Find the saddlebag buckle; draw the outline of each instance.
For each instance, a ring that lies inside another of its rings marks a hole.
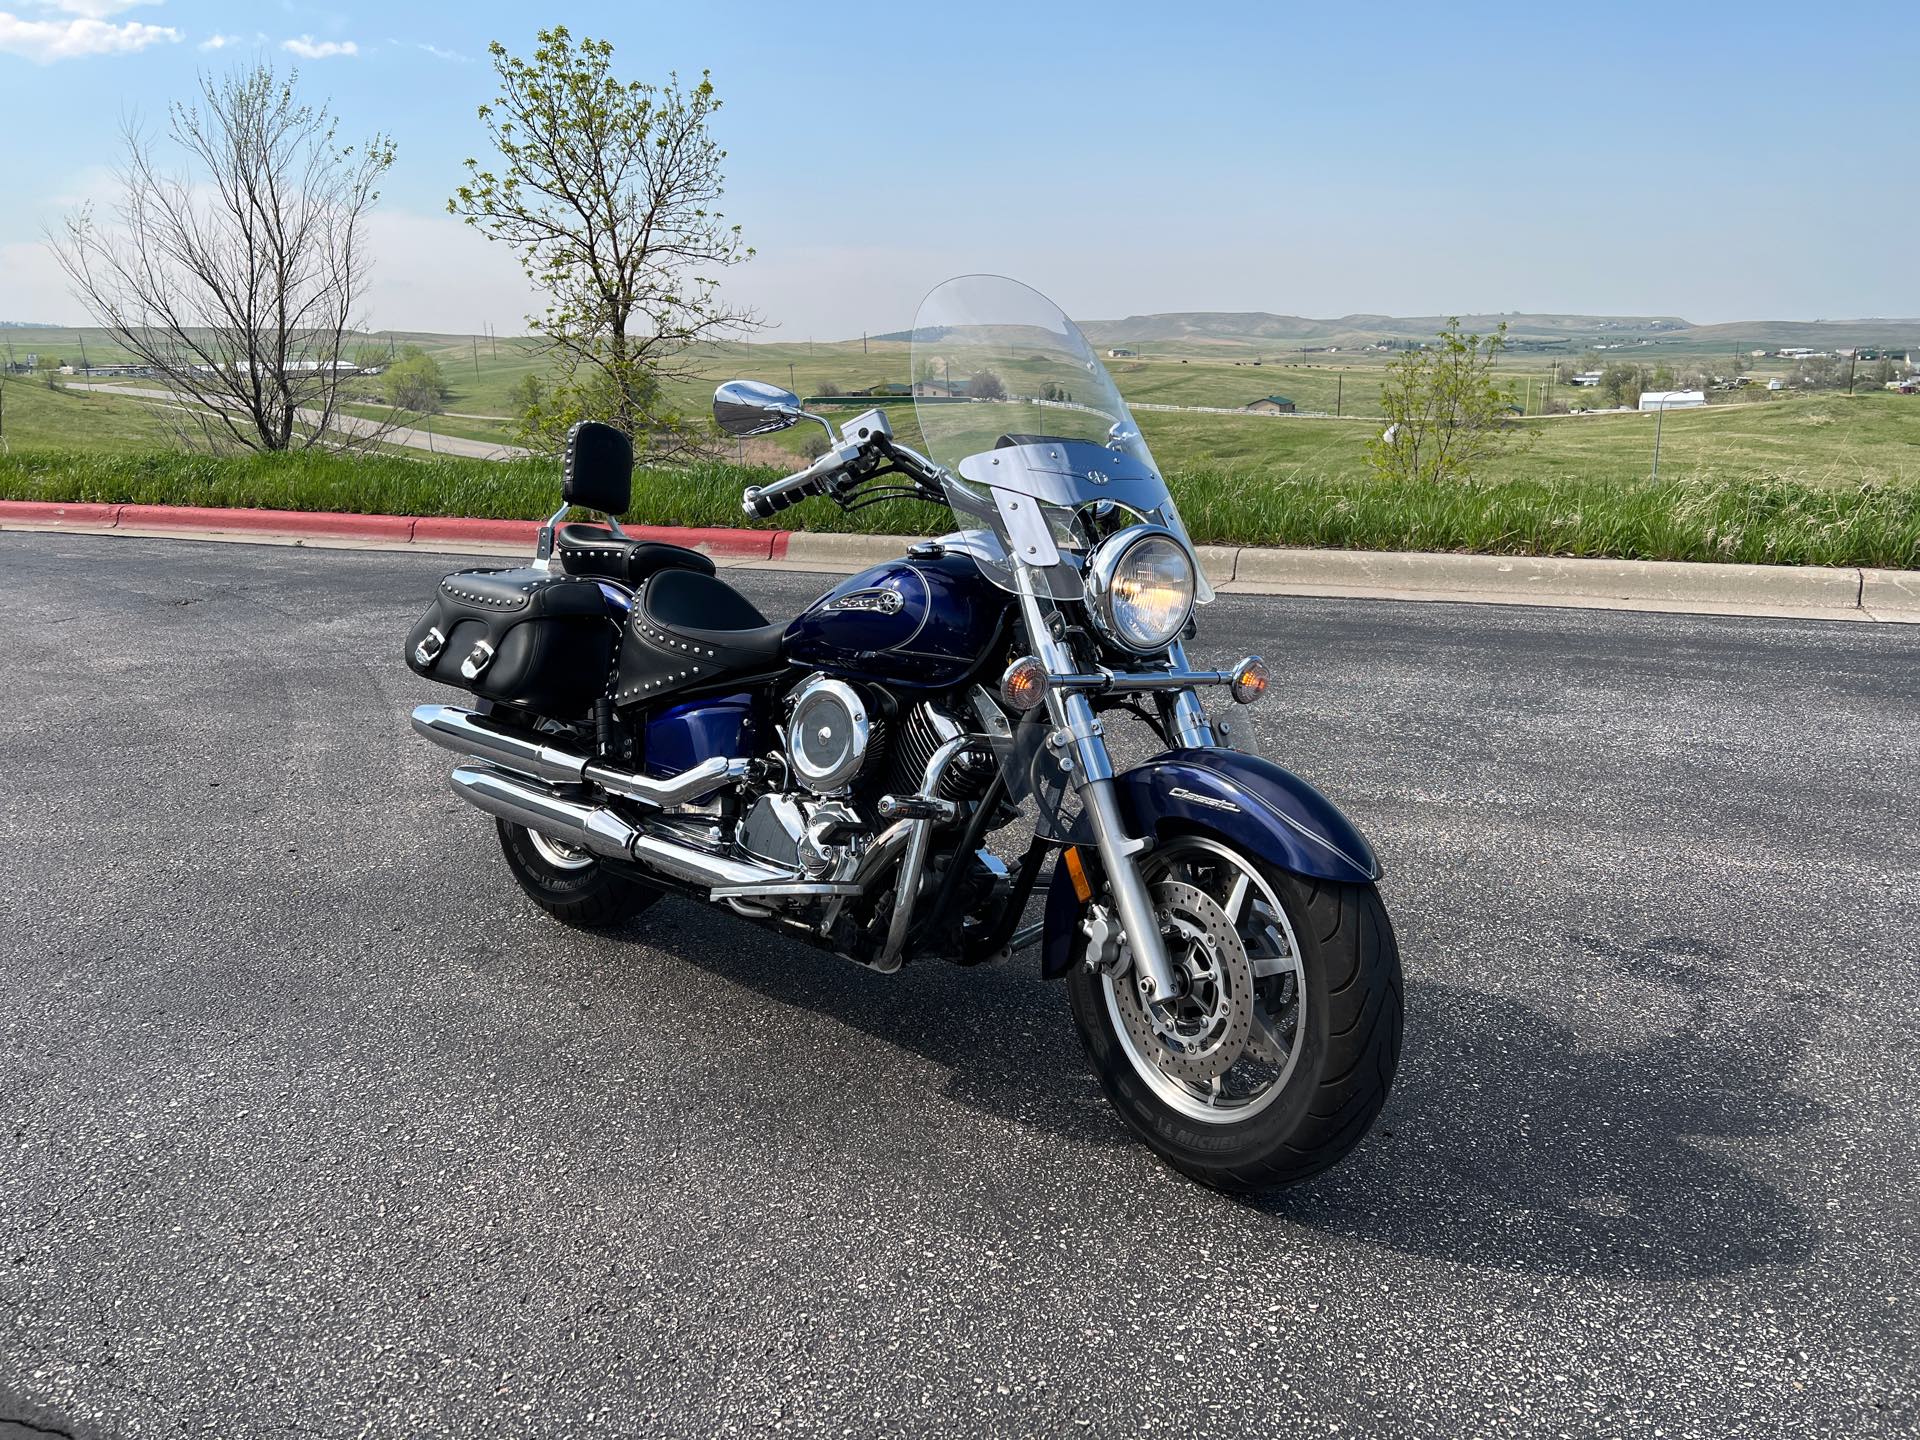
[[[490,663],[495,652],[494,647],[489,641],[480,640],[461,664],[460,671],[463,677],[469,680],[477,679]]]
[[[438,627],[433,627],[417,645],[414,652],[415,662],[420,665],[430,665],[446,647],[447,638]]]

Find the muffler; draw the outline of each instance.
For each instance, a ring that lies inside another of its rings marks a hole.
[[[459,754],[477,757],[505,770],[551,783],[568,784],[592,783],[655,809],[668,810],[697,802],[744,777],[751,762],[743,758],[713,757],[674,776],[656,779],[605,765],[572,751],[505,730],[470,710],[432,703],[412,710],[412,727],[425,738]]]
[[[455,793],[484,812],[606,857],[627,861],[679,883],[709,890],[717,886],[774,887],[800,879],[798,874],[708,853],[640,830],[608,808],[562,794],[541,783],[482,764],[465,764],[455,767],[449,781]]]

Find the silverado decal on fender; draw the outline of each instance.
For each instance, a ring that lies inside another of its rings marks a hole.
[[[1175,787],[1168,792],[1170,797],[1184,800],[1211,808],[1236,813],[1242,813],[1242,807],[1232,802],[1196,793],[1183,787]]]

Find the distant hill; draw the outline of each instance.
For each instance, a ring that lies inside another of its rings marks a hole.
[[[1467,329],[1484,333],[1504,321],[1514,342],[1579,348],[1640,340],[1692,346],[1807,346],[1815,348],[1876,344],[1920,344],[1920,319],[1872,319],[1837,321],[1744,321],[1702,327],[1677,316],[1638,316],[1509,312],[1460,316]],[[1098,346],[1141,345],[1195,350],[1324,347],[1350,348],[1376,342],[1431,338],[1446,321],[1442,316],[1399,317],[1359,313],[1327,319],[1254,312],[1173,312],[1081,323],[1088,338]]]

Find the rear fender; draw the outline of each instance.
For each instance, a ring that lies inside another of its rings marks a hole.
[[[1308,878],[1355,884],[1373,884],[1384,872],[1371,846],[1336,806],[1305,780],[1261,758],[1217,747],[1169,750],[1116,777],[1117,800],[1131,835],[1162,839],[1172,833],[1204,833],[1280,869]],[[1056,865],[1047,901],[1042,975],[1051,979],[1064,975],[1072,963],[1072,940],[1082,907],[1066,863]],[[1098,854],[1085,847],[1079,852],[1084,868],[1097,874]]]

